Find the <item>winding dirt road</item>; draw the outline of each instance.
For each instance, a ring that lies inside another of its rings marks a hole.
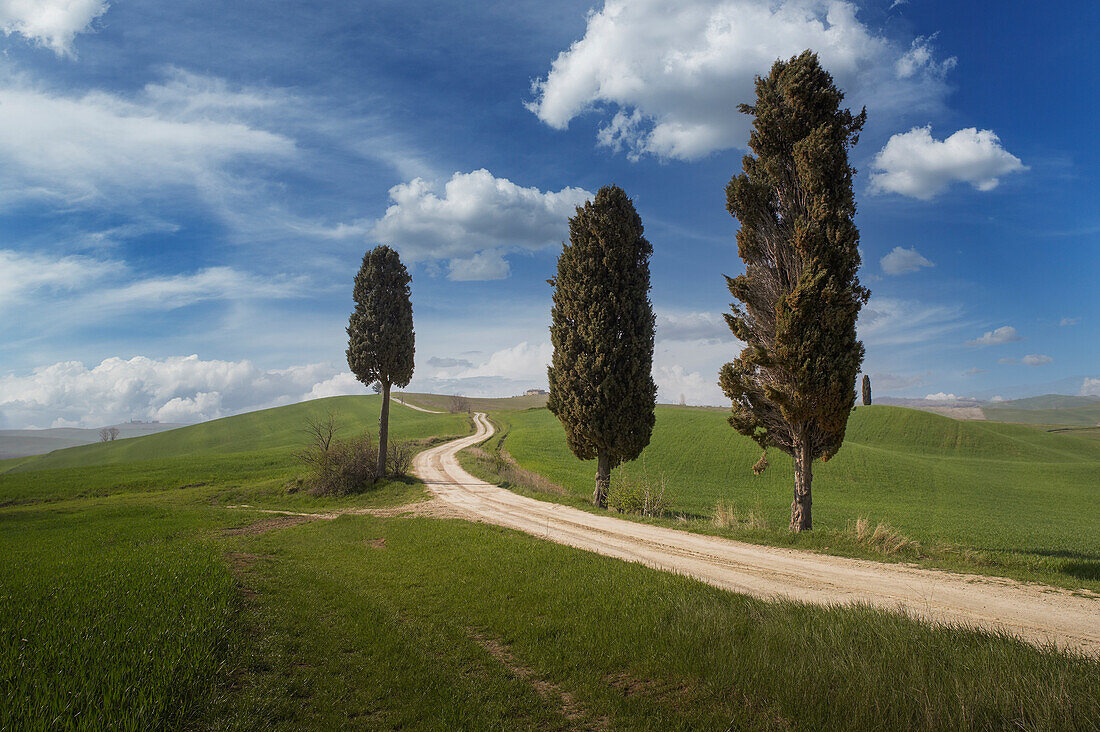
[[[864,603],[890,610],[900,610],[920,619],[1005,630],[1035,644],[1052,642],[1060,647],[1100,656],[1100,598],[1083,597],[1058,589],[1012,581],[761,546],[643,524],[525,497],[475,478],[461,468],[455,454],[486,439],[494,432],[484,413],[476,413],[476,433],[420,453],[414,461],[414,471],[436,497],[466,517],[519,530],[541,538],[692,577],[721,588],[767,599],[783,598],[824,605]]]

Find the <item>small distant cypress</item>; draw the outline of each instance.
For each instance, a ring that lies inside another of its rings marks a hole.
[[[405,387],[413,376],[415,347],[409,283],[411,279],[397,252],[383,244],[366,253],[355,279],[353,293],[355,307],[349,318],[347,360],[352,373],[365,385],[380,384],[383,398],[379,426],[378,478],[385,476],[388,441],[388,423],[391,386]]]
[[[570,242],[564,245],[558,260],[556,277],[548,282],[554,287],[551,333],[554,360],[548,371],[550,389],[547,406],[563,424],[570,449],[581,460],[598,460],[593,503],[605,508],[612,467],[636,458],[649,443],[655,419],[656,386],[652,378],[655,319],[649,297],[651,244],[644,238],[642,222],[626,193],[616,186],[605,186],[570,219]]]
[[[871,385],[869,375],[864,374],[862,382],[862,402],[864,406],[868,406],[872,404]]]

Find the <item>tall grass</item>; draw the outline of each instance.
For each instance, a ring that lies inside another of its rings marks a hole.
[[[0,578],[0,729],[108,729],[139,730],[175,728],[194,721],[224,679],[240,601],[234,580],[211,549],[190,541],[175,541],[126,526],[126,521],[156,521],[156,514],[132,512],[123,519],[90,508],[91,516],[43,516],[22,525],[6,514],[0,551],[5,555]]]

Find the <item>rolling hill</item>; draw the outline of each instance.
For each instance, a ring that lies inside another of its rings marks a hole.
[[[1016,555],[1021,562],[1090,581],[1100,580],[1100,443],[1068,433],[1050,433],[1022,425],[955,420],[930,413],[897,407],[875,406],[857,409],[851,417],[844,446],[836,458],[814,466],[814,528],[841,531],[860,516],[890,523],[905,535],[928,545],[941,544]],[[768,541],[785,541],[794,471],[790,459],[775,449],[767,453],[771,466],[758,477],[749,469],[760,456],[759,446],[731,430],[721,412],[659,406],[652,442],[640,458],[616,471],[619,477],[664,482],[674,514],[709,520],[718,501],[730,501],[763,517],[773,530]],[[546,409],[492,414],[502,429],[503,446],[521,466],[564,488],[565,495],[545,494],[546,499],[584,504],[591,495],[595,464],[578,460],[568,451],[561,426]],[[827,549],[828,541],[817,536],[814,540]]]
[[[1071,396],[1050,394],[1037,397],[1006,401],[983,405],[982,410],[987,420],[1002,422],[1045,425],[1100,426],[1100,397],[1088,396]]]

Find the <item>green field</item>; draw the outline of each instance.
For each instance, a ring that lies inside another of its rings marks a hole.
[[[970,728],[1091,729],[1100,724],[1100,663],[985,633],[925,626],[898,616],[863,608],[827,609],[753,600],[672,575],[563,547],[501,528],[452,520],[344,515],[334,521],[276,517],[258,508],[308,511],[395,505],[423,499],[424,488],[413,480],[384,483],[361,495],[332,499],[286,492],[306,417],[335,412],[347,432],[375,426],[378,397],[345,397],[270,410],[118,443],[82,447],[0,465],[0,712],[1,729],[561,729],[594,728],[849,729]],[[392,431],[399,438],[418,439],[469,433],[466,415],[430,415],[394,405]]]
[[[861,407],[852,414],[843,448],[834,459],[814,465],[814,533],[808,536],[792,536],[786,531],[793,484],[792,461],[776,450],[769,451],[770,468],[758,477],[749,469],[760,456],[760,448],[728,427],[723,411],[658,406],[653,440],[641,458],[623,467],[625,475],[664,479],[672,499],[671,511],[706,527],[718,501],[731,501],[739,508],[764,517],[769,527],[732,532],[744,539],[844,553],[861,553],[843,533],[858,516],[889,524],[922,546],[900,558],[919,558],[946,565],[1100,590],[1100,442],[1065,432],[1051,433],[1020,425],[954,420],[925,412],[897,407]],[[583,505],[591,495],[595,463],[578,461],[568,450],[560,424],[546,409],[492,414],[503,433],[504,447],[522,467],[543,475],[567,491],[565,496],[545,491],[540,497]]]
[[[520,410],[545,406],[547,399],[547,395],[520,396],[500,398],[492,398],[470,397],[466,398],[472,410],[485,412],[505,410]],[[411,404],[427,409],[439,411],[449,411],[452,405],[452,396],[444,395],[420,393],[395,393],[395,396]]]

